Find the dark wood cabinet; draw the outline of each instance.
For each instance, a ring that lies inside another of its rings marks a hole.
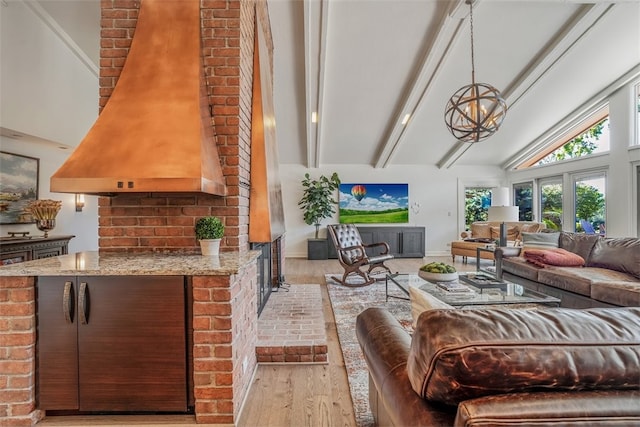
[[[186,283],[183,276],[100,276],[96,277],[39,277],[37,281],[37,304],[38,400],[40,409],[93,411],[186,411],[188,398],[187,338],[185,293]]]
[[[421,258],[425,256],[425,227],[403,226],[357,226],[358,230],[364,243],[368,244],[382,242],[386,242],[389,246],[390,253],[399,258]],[[328,257],[331,259],[337,258],[337,253],[333,243],[329,238],[328,245]],[[380,249],[374,252],[369,255],[376,255],[380,253]]]
[[[39,237],[28,238],[22,237],[3,237],[0,241],[0,265],[5,265],[32,260],[64,255],[68,253],[68,244],[71,238],[76,237],[71,235],[65,235],[63,236],[51,236],[47,238]]]

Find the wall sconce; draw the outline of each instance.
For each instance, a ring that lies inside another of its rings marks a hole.
[[[85,204],[84,194],[76,194],[75,197],[75,202],[76,212],[82,212],[83,208],[84,208]]]

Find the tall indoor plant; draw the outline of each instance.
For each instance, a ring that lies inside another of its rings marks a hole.
[[[225,228],[222,220],[217,217],[211,216],[199,218],[196,222],[195,229],[196,238],[199,240],[202,252],[202,255],[209,256],[214,255],[218,255],[219,253],[220,242],[224,234],[224,230]]]
[[[335,190],[339,188],[340,182],[338,175],[334,172],[329,179],[322,174],[318,179],[311,179],[309,173],[305,173],[305,177],[302,181],[303,191],[303,196],[298,203],[303,212],[305,223],[309,225],[316,225],[315,238],[318,239],[320,224],[321,220],[329,217],[336,212],[335,209],[337,202],[333,197]]]

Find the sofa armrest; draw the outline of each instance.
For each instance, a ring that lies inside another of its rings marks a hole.
[[[461,403],[458,408],[454,426],[472,426],[477,427],[503,425],[524,425],[547,426],[570,425],[588,425],[596,420],[602,424],[613,425],[638,425],[640,421],[640,390],[601,390],[599,391],[583,391],[516,393],[488,396],[469,400]]]
[[[410,335],[387,310],[376,307],[372,307],[365,310],[356,317],[356,333],[372,380],[376,388],[378,399],[377,406],[382,405],[386,416],[395,426],[419,426],[452,425],[455,415],[455,408],[430,403],[415,393],[407,376],[406,366],[411,340]]]
[[[521,248],[522,247],[515,247],[504,246],[500,247],[497,247],[494,252],[494,256],[496,259],[500,259],[510,257],[516,257],[520,256]]]

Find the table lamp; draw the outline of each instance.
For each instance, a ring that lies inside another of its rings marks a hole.
[[[500,227],[500,235],[499,246],[506,246],[507,242],[507,237],[506,222],[515,222],[519,221],[519,206],[508,206],[508,199],[509,189],[502,187],[492,190],[492,206],[489,207],[488,212],[488,221],[493,222],[501,222]]]

